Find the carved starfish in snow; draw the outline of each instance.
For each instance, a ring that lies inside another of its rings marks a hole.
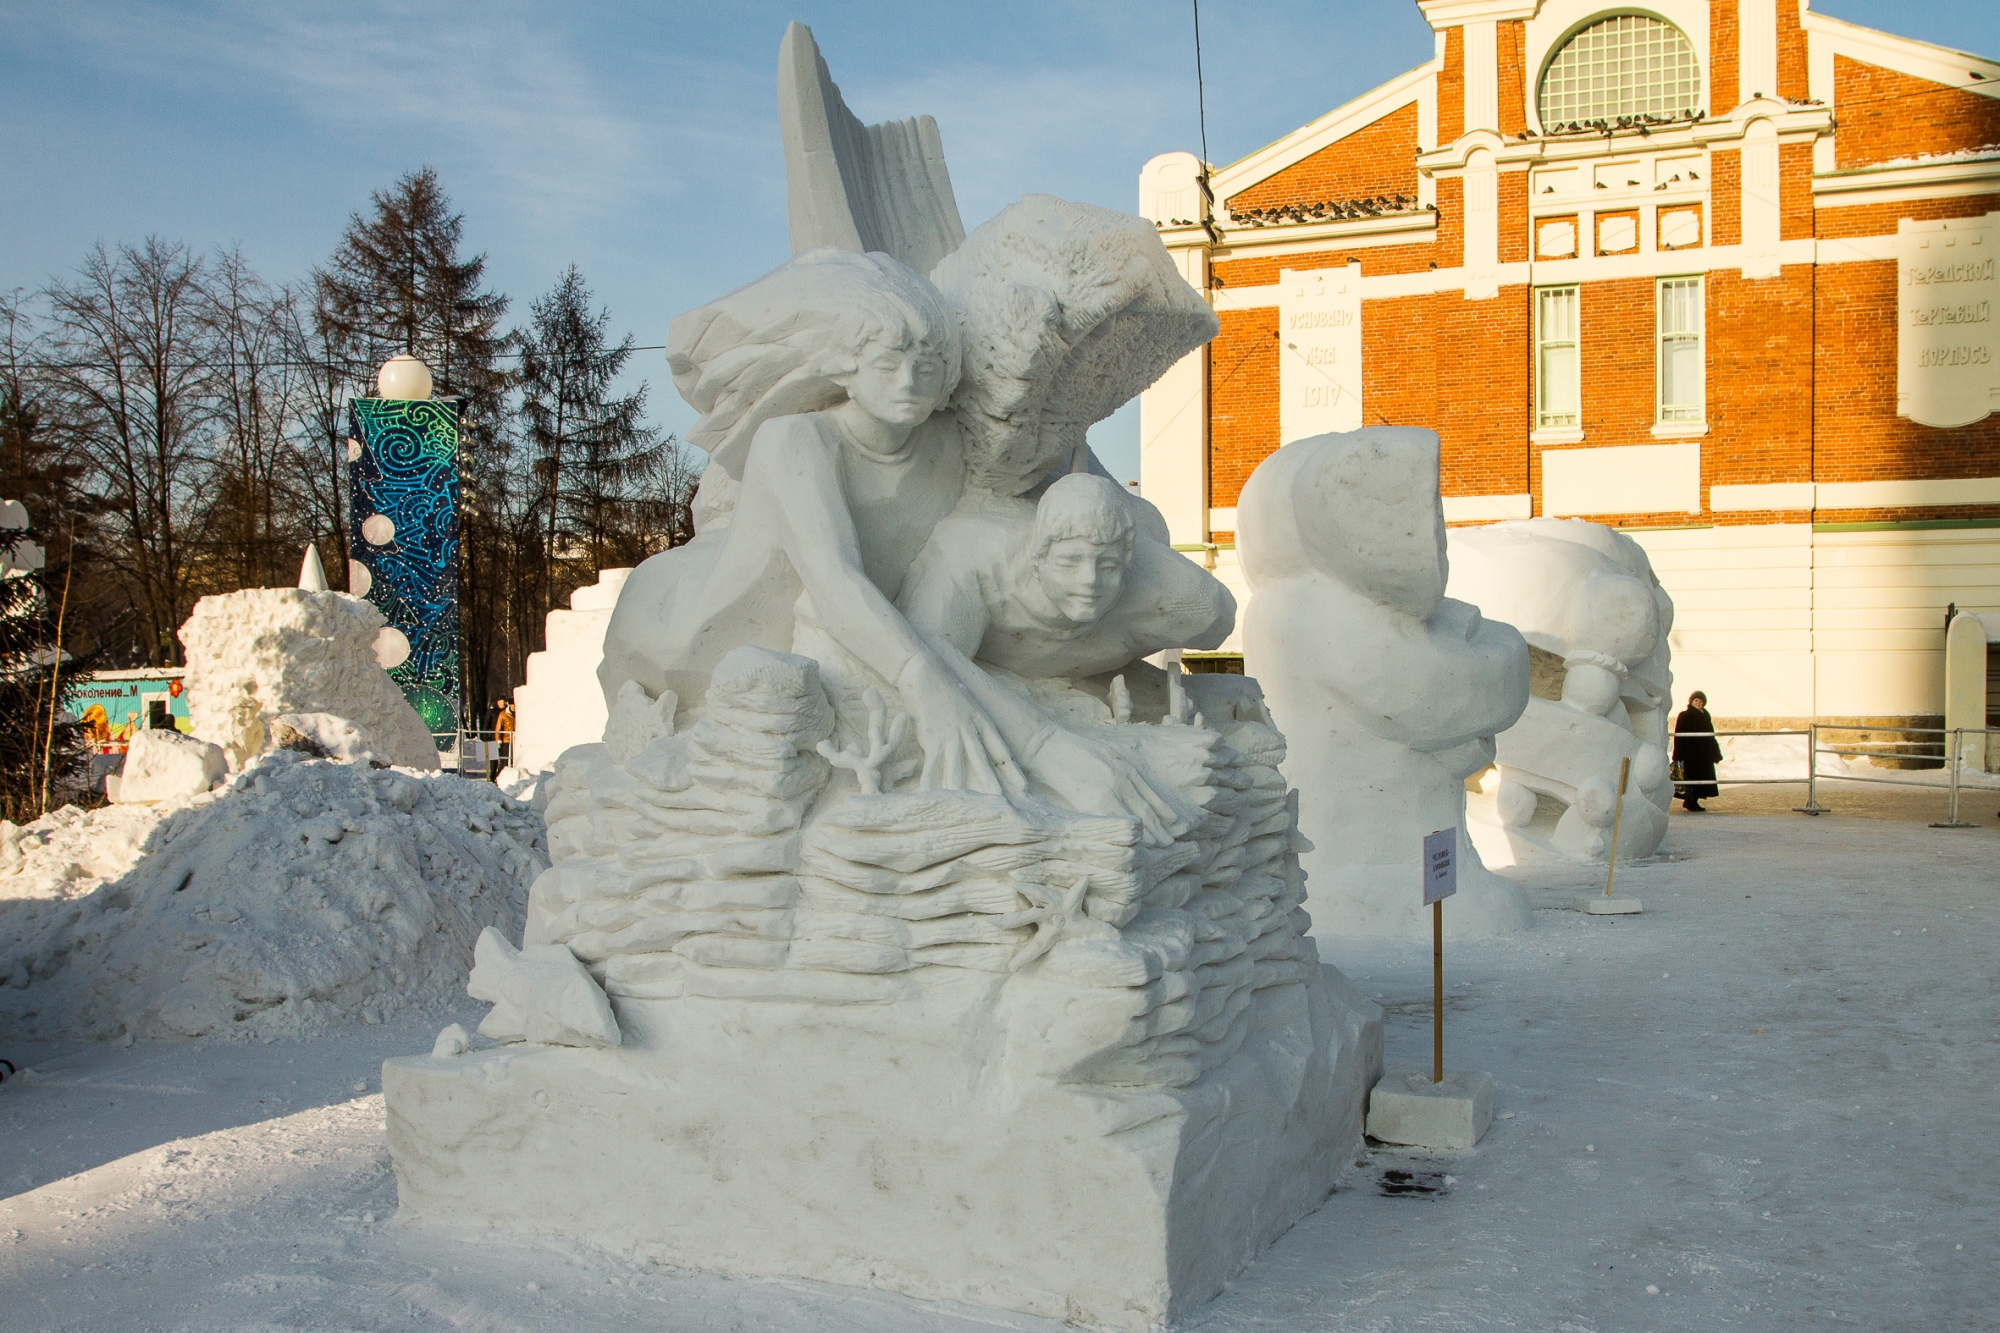
[[[1047,886],[1031,882],[1020,882],[1018,889],[1032,904],[1029,908],[999,916],[995,923],[1005,928],[1032,925],[1035,931],[1034,937],[1019,950],[1009,964],[1009,972],[1016,972],[1046,954],[1082,912],[1089,881],[1085,875],[1067,890],[1059,893]]]

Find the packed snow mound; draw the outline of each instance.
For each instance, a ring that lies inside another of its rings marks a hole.
[[[6,919],[11,899],[68,899],[91,893],[108,880],[122,876],[139,862],[145,845],[165,815],[164,807],[116,805],[88,813],[74,806],[65,806],[23,827],[0,819],[0,920]]]
[[[373,605],[345,594],[294,589],[248,589],[201,599],[179,633],[187,655],[186,689],[194,734],[223,746],[234,771],[266,748],[265,720],[279,714],[329,713],[350,721],[394,764],[429,770],[438,768],[436,749],[425,724],[378,662],[373,644],[387,621]]]
[[[548,863],[543,820],[490,785],[451,776],[354,766],[280,750],[256,759],[223,790],[157,806],[59,811],[23,828],[0,823],[0,1030],[35,1036],[270,1036],[299,1034],[462,998],[478,935],[489,925],[518,938],[530,884]]]
[[[219,746],[172,730],[148,729],[135,732],[130,740],[114,800],[129,803],[154,802],[198,794],[207,791],[227,774],[225,755]]]

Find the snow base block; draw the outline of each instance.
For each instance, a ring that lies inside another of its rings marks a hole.
[[[1463,1071],[1450,1075],[1441,1083],[1434,1082],[1429,1071],[1401,1067],[1385,1075],[1370,1094],[1366,1134],[1381,1142],[1438,1149],[1470,1150],[1491,1124],[1493,1078],[1487,1073]]]
[[[447,1056],[392,1058],[383,1067],[388,1136],[405,1220],[576,1236],[638,1257],[737,1276],[795,1276],[989,1305],[1105,1328],[1153,1328],[1212,1297],[1256,1252],[1325,1200],[1359,1145],[1365,1090],[1380,1071],[1381,1015],[1334,970],[1323,967],[1317,981],[1257,993],[1262,1013],[1235,1056],[1188,1086],[1130,1091],[1018,1075],[1006,1053],[966,1040],[971,1008],[990,1002],[981,986],[933,989],[914,1004],[829,1006],[702,999],[614,1000],[627,1045],[601,1051],[518,1044]]]
[[[1641,901],[1637,899],[1610,898],[1600,894],[1578,896],[1574,903],[1575,910],[1590,915],[1622,915],[1639,914],[1643,911]]]

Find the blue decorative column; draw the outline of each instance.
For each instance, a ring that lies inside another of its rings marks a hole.
[[[380,609],[389,622],[378,642],[378,654],[407,699],[432,732],[454,732],[462,723],[460,674],[458,422],[461,400],[370,398],[351,401],[352,436],[349,443],[351,501],[349,589]]]

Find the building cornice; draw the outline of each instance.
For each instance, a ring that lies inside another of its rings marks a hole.
[[[1814,138],[1832,131],[1832,111],[1821,105],[1797,106],[1767,98],[1744,103],[1727,117],[1641,128],[1619,129],[1603,134],[1505,138],[1486,130],[1473,131],[1451,144],[1417,156],[1419,172],[1436,178],[1461,175],[1473,149],[1487,149],[1503,169],[1628,153],[1706,147],[1740,140],[1757,120],[1771,121],[1781,139]]]
[[[1215,259],[1242,258],[1255,251],[1278,247],[1304,247],[1329,248],[1323,243],[1391,244],[1423,239],[1436,232],[1438,215],[1434,210],[1426,209],[1372,217],[1256,227],[1221,225],[1221,239],[1216,246]]]
[[[1534,18],[1542,7],[1542,0],[1415,0],[1428,25],[1438,31],[1475,22],[1528,20]]]
[[[1812,95],[1830,101],[1836,98],[1831,57],[1837,54],[1865,63],[1990,98],[2000,98],[2000,62],[1973,53],[1884,32],[1814,12],[1802,5],[1801,23],[1809,38],[1809,69]]]
[[[1812,185],[1815,207],[1822,207],[1909,202],[1928,197],[1945,198],[2000,193],[2000,151],[1991,156],[1969,161],[1946,161],[1891,164],[1850,169],[1815,175]]]

